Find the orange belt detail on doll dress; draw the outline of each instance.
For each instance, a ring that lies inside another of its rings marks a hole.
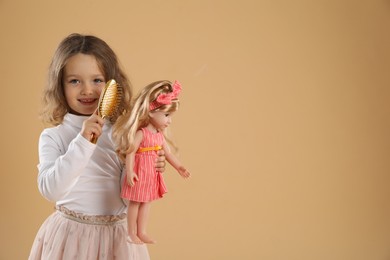
[[[140,147],[137,151],[137,153],[140,153],[150,151],[157,151],[162,149],[162,147],[157,145],[153,147]]]

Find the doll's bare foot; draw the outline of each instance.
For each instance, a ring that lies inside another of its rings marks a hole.
[[[133,234],[129,234],[127,241],[130,243],[137,244],[142,244],[144,243],[137,235]]]
[[[150,244],[154,244],[157,242],[154,240],[145,233],[139,233],[138,235],[139,239],[140,239],[145,243]]]

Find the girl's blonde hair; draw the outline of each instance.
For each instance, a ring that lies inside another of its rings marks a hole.
[[[172,100],[171,104],[162,105],[150,111],[150,104],[157,99],[160,94],[167,94],[173,92],[173,87],[171,82],[167,80],[163,80],[161,81],[157,81],[150,84],[143,88],[134,101],[132,106],[132,110],[126,112],[123,116],[119,118],[113,129],[113,138],[117,148],[117,152],[120,158],[124,160],[127,154],[133,151],[134,147],[133,145],[136,132],[140,129],[147,126],[150,121],[149,113],[156,111],[173,112],[178,110],[179,106],[179,100],[176,98]],[[172,144],[168,138],[168,141]]]
[[[40,115],[44,124],[53,125],[58,125],[62,122],[65,115],[70,110],[65,98],[63,84],[63,72],[69,58],[79,53],[90,55],[95,57],[99,67],[103,74],[106,81],[114,79],[123,87],[123,96],[119,113],[110,120],[113,124],[119,115],[125,112],[125,110],[130,108],[125,106],[129,106],[132,94],[130,81],[121,68],[117,57],[113,50],[108,45],[108,44],[99,38],[91,35],[84,35],[73,33],[62,40],[54,54],[48,72],[48,79],[44,89],[42,99],[43,107]]]

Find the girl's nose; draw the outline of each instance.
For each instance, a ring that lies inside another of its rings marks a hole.
[[[88,83],[84,83],[82,87],[81,94],[87,95],[92,93],[93,91],[93,87],[92,85]]]

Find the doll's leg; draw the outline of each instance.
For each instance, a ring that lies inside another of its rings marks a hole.
[[[146,228],[149,216],[151,202],[146,202],[148,203],[142,203],[140,206],[138,216],[138,230],[137,234],[140,239],[145,243],[149,243],[152,244],[156,242],[152,239],[152,238],[148,236],[146,232]]]
[[[137,221],[140,207],[140,203],[138,202],[130,201],[128,208],[127,217],[128,228],[128,232],[129,238],[132,240],[129,242],[136,244],[141,244],[143,243],[141,239],[137,236]]]

